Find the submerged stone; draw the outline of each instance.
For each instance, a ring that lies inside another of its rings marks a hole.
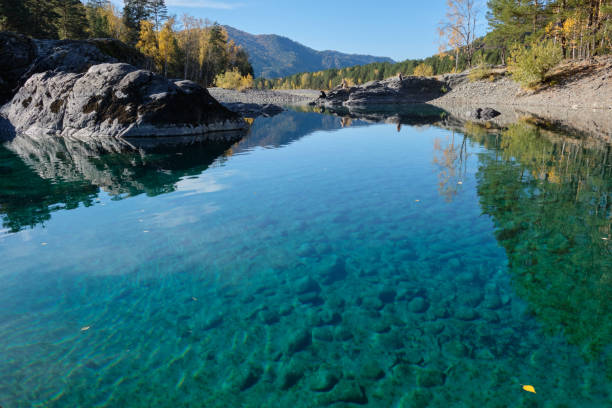
[[[446,376],[443,372],[437,370],[429,369],[422,369],[417,374],[417,383],[419,387],[427,387],[425,388],[440,386],[444,385]]]
[[[288,343],[287,350],[289,355],[296,353],[305,349],[312,343],[312,334],[310,330],[306,329],[302,329],[295,333]]]
[[[423,313],[428,309],[429,305],[427,301],[422,297],[416,297],[408,303],[408,308],[411,312],[418,313]]]
[[[320,369],[312,376],[311,380],[310,389],[317,392],[327,392],[331,390],[338,382],[341,376],[339,372],[327,369]]]
[[[378,363],[374,361],[368,361],[362,366],[361,371],[361,377],[372,380],[378,380],[384,377],[385,373]]]

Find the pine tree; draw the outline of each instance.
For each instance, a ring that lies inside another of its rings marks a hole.
[[[150,0],[124,0],[123,21],[128,31],[126,40],[132,45],[137,44],[141,21],[150,20],[151,18]]]
[[[111,37],[110,26],[106,10],[109,5],[109,0],[89,0],[86,4],[86,13],[88,24],[88,30],[91,37],[96,38],[102,38]]]
[[[58,17],[55,23],[58,35],[60,39],[81,39],[87,37],[86,28],[87,30],[87,21],[85,5],[79,0],[58,0],[57,5],[57,13]]]
[[[55,25],[59,18],[59,16],[57,12],[58,0],[25,0],[25,5],[29,12],[30,18],[28,21],[28,28],[23,33],[35,38],[52,39],[58,38],[57,29]]]
[[[155,30],[160,30],[164,21],[168,19],[167,7],[164,0],[148,0],[148,8],[150,16],[154,24]]]
[[[0,30],[5,31],[11,31],[23,33],[27,33],[29,30],[29,25],[28,23],[31,17],[28,9],[22,0],[0,0]]]

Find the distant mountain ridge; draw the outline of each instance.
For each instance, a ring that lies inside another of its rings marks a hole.
[[[391,59],[386,57],[379,57],[367,55],[347,54],[336,51],[317,51],[285,37],[274,35],[254,35],[234,28],[230,26],[224,26],[228,33],[230,39],[245,49],[249,54],[251,63],[254,69],[256,77],[274,78],[287,76],[303,72],[310,72],[333,68],[343,68],[351,66],[368,64],[375,62],[395,62]]]

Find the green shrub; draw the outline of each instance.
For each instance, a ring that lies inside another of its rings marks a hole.
[[[469,72],[468,77],[471,82],[487,79],[493,83],[500,75],[498,72],[494,71],[492,67],[482,64],[477,67],[473,69]]]
[[[533,88],[542,83],[547,73],[563,59],[562,48],[550,41],[535,44],[528,48],[520,46],[515,47],[512,51],[508,62],[508,66],[514,80],[526,88]]]

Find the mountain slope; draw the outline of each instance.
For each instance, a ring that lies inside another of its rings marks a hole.
[[[390,58],[365,55],[346,54],[335,51],[317,51],[287,38],[276,35],[253,35],[228,26],[224,26],[228,33],[230,39],[248,51],[251,63],[254,69],[256,77],[277,78],[304,72],[317,71],[332,68],[340,68],[377,62],[394,62]]]

